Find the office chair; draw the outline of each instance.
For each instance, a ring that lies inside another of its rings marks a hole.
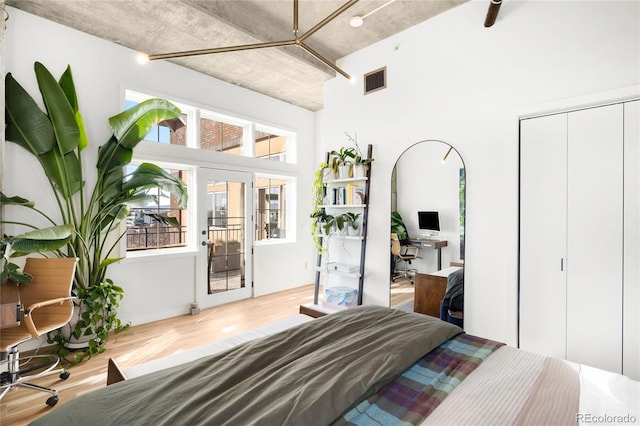
[[[413,285],[413,277],[416,271],[415,269],[411,269],[407,266],[412,262],[410,261],[420,258],[418,255],[419,247],[411,246],[402,246],[396,233],[391,233],[391,252],[395,259],[394,264],[395,266],[398,260],[403,263],[403,268],[399,271],[394,268],[392,279],[392,281],[400,277],[408,277]]]
[[[18,290],[20,302],[19,324],[2,329],[0,336],[0,356],[2,364],[7,364],[0,376],[0,400],[11,390],[18,387],[23,387],[53,394],[46,401],[47,406],[54,406],[58,401],[57,390],[27,382],[31,380],[53,374],[58,374],[61,379],[66,380],[70,373],[58,368],[60,360],[58,356],[52,354],[27,356],[26,360],[20,358],[18,345],[32,339],[36,339],[67,324],[71,318],[74,308],[71,292],[77,258],[28,258],[23,271],[33,276],[31,283],[19,285]],[[10,282],[5,285],[18,285]],[[40,363],[32,362],[39,359]]]

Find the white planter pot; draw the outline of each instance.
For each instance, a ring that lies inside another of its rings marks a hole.
[[[347,226],[348,234],[350,236],[360,236],[361,228],[359,225],[357,229],[356,228],[355,230],[351,225]]]
[[[64,346],[69,349],[83,349],[88,347],[91,339],[95,337],[95,334],[89,335],[82,335],[77,339],[72,335],[72,331],[73,331],[78,321],[78,319],[84,310],[84,309],[75,304],[74,305],[74,310],[71,318],[69,322],[59,330],[64,338],[65,338],[66,342]]]
[[[324,169],[323,170],[323,175],[322,173],[323,178],[322,178],[324,182],[325,182],[337,179],[335,172],[330,168],[326,168]]]
[[[327,231],[326,232],[325,227],[326,223],[323,222],[319,224],[320,235],[321,234],[325,236],[329,236],[331,233],[332,232],[333,228],[331,228]]]
[[[366,166],[361,164],[357,165],[353,165],[353,177],[359,179],[366,177]]]
[[[346,179],[351,177],[351,165],[342,165],[340,166],[339,167],[339,178],[342,179]]]

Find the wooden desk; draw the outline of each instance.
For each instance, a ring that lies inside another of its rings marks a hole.
[[[441,263],[441,249],[449,244],[447,240],[424,239],[414,238],[410,238],[406,241],[411,245],[418,247],[419,249],[426,248],[437,250],[437,266],[438,270],[442,270]]]
[[[444,297],[446,291],[448,275],[461,268],[459,267],[450,267],[430,274],[416,273],[414,279],[414,312],[429,315],[438,318],[440,317],[440,303]]]

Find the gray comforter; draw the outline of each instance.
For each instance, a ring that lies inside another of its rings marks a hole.
[[[427,316],[378,307],[358,307],[323,317],[270,336],[248,342],[228,351],[109,386],[79,397],[60,406],[33,423],[45,425],[224,425],[328,425],[355,403],[381,388],[427,353],[462,330],[457,327]]]

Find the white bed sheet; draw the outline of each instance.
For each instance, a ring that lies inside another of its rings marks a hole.
[[[617,425],[640,424],[640,383],[627,377],[584,365],[580,365],[580,390],[579,411],[577,418],[579,425],[593,425],[598,424]]]

